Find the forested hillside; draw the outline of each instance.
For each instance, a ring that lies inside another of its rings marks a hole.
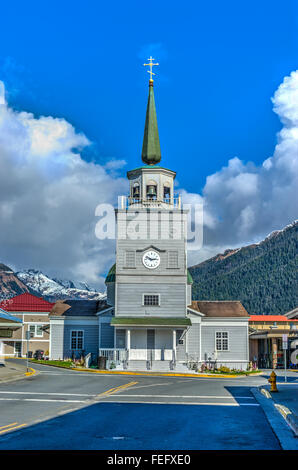
[[[240,300],[250,314],[283,314],[298,306],[297,258],[298,238],[298,225],[297,221],[282,230],[274,232],[263,241],[257,244],[250,245],[237,250],[229,250],[189,269],[194,281],[193,288],[193,299],[200,300]]]

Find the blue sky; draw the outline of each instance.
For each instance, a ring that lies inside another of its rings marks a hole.
[[[127,169],[139,165],[147,95],[147,75],[142,64],[151,52],[160,63],[155,88],[163,164],[178,171],[179,183],[191,191],[200,191],[204,185],[206,176],[218,170],[231,158],[236,156],[245,161],[251,160],[258,164],[271,155],[276,143],[276,133],[281,127],[278,118],[272,111],[271,97],[285,75],[289,74],[297,65],[297,10],[292,1],[215,1],[211,2],[193,1],[180,2],[166,1],[135,2],[71,1],[34,2],[8,1],[1,5],[1,29],[0,78],[4,79],[9,93],[9,103],[16,108],[40,114],[64,117],[93,142],[92,155],[101,163],[111,158],[124,159],[128,162]]]
[[[155,92],[163,165],[177,172],[177,189],[182,193],[184,202],[204,205],[204,247],[189,252],[189,266],[225,250],[261,240],[271,231],[280,229],[297,218],[298,155],[298,3],[290,0],[234,1],[128,1],[15,1],[1,4],[0,51],[0,91],[5,86],[7,103],[0,107],[0,224],[0,261],[17,270],[29,268],[39,269],[55,277],[86,281],[103,286],[104,275],[114,262],[115,242],[97,240],[95,236],[95,207],[100,203],[115,204],[118,195],[127,193],[126,171],[140,165],[149,76],[142,64],[152,55],[161,64],[156,69]]]

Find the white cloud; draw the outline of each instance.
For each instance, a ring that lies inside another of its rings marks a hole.
[[[98,220],[94,214],[96,206],[100,203],[116,203],[118,194],[127,194],[128,185],[126,179],[118,177],[117,171],[126,162],[113,159],[104,165],[87,162],[81,158],[80,151],[90,144],[85,134],[77,133],[71,124],[64,119],[43,116],[38,119],[29,113],[13,111],[2,98],[0,109],[0,261],[9,264],[18,269],[36,268],[56,277],[87,281],[94,285],[103,287],[103,274],[114,261],[114,242],[110,240],[100,240],[95,237],[95,227]],[[297,218],[298,156],[298,70],[285,78],[272,99],[274,108],[284,126],[278,136],[278,143],[272,156],[266,156],[262,165],[258,166],[251,162],[246,163],[237,157],[231,158],[221,170],[207,177],[202,195],[181,191],[184,203],[199,204],[204,203],[204,242],[201,250],[189,252],[188,260],[189,264],[197,263],[227,248],[232,248],[261,239],[271,231],[282,227]]]
[[[113,160],[113,174],[109,173],[109,166],[105,168],[101,165],[84,161],[79,152],[90,143],[86,136],[76,132],[72,125],[64,119],[43,116],[36,118],[30,113],[14,111],[3,103],[0,108],[0,259],[18,269],[33,267],[50,274],[77,280],[85,280],[95,285],[103,282],[99,275],[105,272],[114,261],[114,244],[110,241],[102,241],[97,239],[94,232],[96,223],[95,208],[100,203],[116,203],[118,194],[127,193],[127,181],[116,175],[114,170],[124,165],[124,161]]]
[[[203,190],[204,204],[204,219],[206,214],[212,218],[213,225],[205,225],[204,237],[205,245],[210,250],[214,246],[213,255],[219,246],[227,248],[252,242],[260,239],[271,231],[281,228],[297,218],[298,157],[298,71],[294,71],[290,76],[285,78],[272,98],[274,109],[284,126],[278,135],[278,142],[272,156],[264,160],[263,164],[258,167],[251,162],[245,163],[237,157],[230,159],[227,165],[217,172],[207,177],[205,186]]]

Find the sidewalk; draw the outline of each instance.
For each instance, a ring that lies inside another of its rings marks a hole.
[[[14,361],[16,362],[5,361],[5,365],[4,366],[1,362],[0,369],[0,383],[8,382],[24,378],[29,375],[33,375],[32,374],[33,369],[30,368],[28,374],[27,371],[26,364],[22,363],[24,362],[20,362]]]
[[[296,416],[298,421],[298,383],[277,383],[278,392],[274,393],[270,393],[272,398],[275,403],[287,407],[292,413],[292,414]],[[270,385],[262,387],[270,392]]]
[[[289,373],[287,382],[284,381],[284,374],[279,372],[277,375],[277,386],[278,392],[270,392],[270,385],[266,384],[257,388],[250,389],[261,406],[270,424],[278,438],[283,449],[288,450],[298,450],[298,379],[297,374]]]

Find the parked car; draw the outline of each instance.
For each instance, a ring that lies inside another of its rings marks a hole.
[[[42,350],[36,350],[33,357],[34,357],[34,359],[40,360],[44,359],[44,351]]]

